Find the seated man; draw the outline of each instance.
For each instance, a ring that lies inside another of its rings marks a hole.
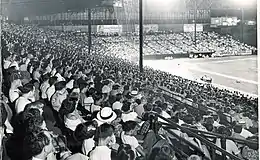
[[[90,152],[90,160],[111,160],[111,151],[113,150],[109,149],[115,144],[116,140],[114,133],[114,129],[112,125],[105,123],[98,128],[99,132],[98,139],[98,145],[94,150]]]

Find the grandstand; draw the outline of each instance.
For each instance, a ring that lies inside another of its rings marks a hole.
[[[72,1],[36,0],[1,0],[1,68],[0,72],[1,82],[0,141],[0,159],[7,160],[148,160],[259,160],[258,123],[257,67],[256,30],[256,0],[248,0],[247,6],[234,0],[82,0]]]

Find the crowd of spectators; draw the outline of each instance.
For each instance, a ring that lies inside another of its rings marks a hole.
[[[209,133],[217,133],[243,140],[249,139],[257,143],[258,131],[257,98],[248,97],[236,92],[231,92],[227,90],[222,90],[206,84],[202,84],[160,71],[149,68],[145,68],[142,74],[136,64],[115,55],[112,48],[105,50],[101,46],[98,52],[87,53],[87,42],[83,39],[71,34],[39,28],[35,26],[25,26],[10,24],[4,24],[2,37],[3,77],[1,108],[0,132],[2,151],[0,155],[5,160],[56,160],[88,160],[135,160],[139,159],[154,160],[190,160],[213,159],[221,160],[223,152],[215,152],[218,158],[213,158],[212,149],[195,136],[177,128],[170,129],[175,134],[171,134],[165,130],[162,124],[165,120],[157,117],[158,114],[180,126],[188,127]],[[242,144],[228,139],[224,145],[219,137],[212,137],[207,139],[229,153],[248,160],[258,159],[258,148],[247,143]],[[188,107],[186,103],[170,98],[162,92],[161,87],[166,88],[171,91],[193,101],[192,106]],[[117,52],[128,52],[128,50],[118,50]]]
[[[213,53],[217,56],[230,55],[241,55],[247,53],[251,54],[255,47],[243,43],[238,41],[234,39],[229,35],[224,36],[219,34],[215,32],[197,32],[196,39],[196,46],[194,40],[194,32],[175,33],[161,32],[157,33],[149,34],[145,35],[144,40],[144,55],[172,54],[202,53]],[[127,34],[126,36],[118,35],[112,35],[100,36],[103,34],[99,34],[95,37],[96,43],[102,45],[97,47],[102,47],[102,51],[107,49],[107,53],[111,53],[111,48],[115,49],[112,52],[112,53],[123,58],[127,56],[127,60],[130,57],[137,57],[139,54],[139,37],[135,34]],[[125,54],[126,51],[129,54],[126,56]]]

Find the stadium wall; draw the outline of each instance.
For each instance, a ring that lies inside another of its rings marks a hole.
[[[72,25],[69,25],[65,26],[43,26],[43,28],[47,28],[55,30],[73,31],[77,31],[86,32],[88,31],[88,26],[86,25],[78,25],[76,26]],[[161,31],[170,31],[179,32],[183,32],[184,30],[183,28],[184,24],[158,24],[158,30]],[[135,24],[130,24],[128,25],[122,25],[123,30],[121,31],[126,32],[135,32]],[[97,32],[97,25],[92,25],[92,32]]]

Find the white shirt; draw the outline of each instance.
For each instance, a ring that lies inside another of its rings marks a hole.
[[[134,150],[135,152],[135,150],[139,145],[138,140],[133,136],[127,135],[126,136],[124,131],[123,133],[122,131],[121,136],[122,143],[127,144],[129,144],[131,146],[132,150]]]
[[[239,134],[242,136],[246,138],[254,136],[251,132],[243,128],[241,133]]]
[[[11,103],[14,102],[18,97],[19,99],[20,94],[19,96],[19,89],[10,89],[9,92],[9,98]]]
[[[95,147],[95,143],[94,138],[90,138],[83,141],[82,149],[82,153],[85,155],[88,155],[90,151],[93,151],[91,150]]]
[[[10,67],[14,66],[16,70],[19,70],[19,66],[17,62],[15,61],[14,61],[10,64],[9,68]]]
[[[123,105],[121,102],[117,101],[113,103],[112,108],[114,110],[121,110],[121,109]]]
[[[49,101],[50,101],[52,96],[55,92],[55,86],[53,85],[47,89],[46,93]]]
[[[41,98],[43,99],[47,99],[48,97],[47,96],[47,92],[46,94],[48,87],[49,89],[50,85],[48,81],[44,81],[46,82],[43,82],[40,88],[41,92]]]
[[[111,149],[110,149],[106,146],[97,146],[90,154],[90,160],[111,160]]]
[[[64,120],[64,121],[66,128],[72,129],[70,130],[75,131],[77,126],[83,122],[79,119],[71,120],[72,119],[68,119],[65,115]]]
[[[230,153],[231,154],[238,155],[240,152],[238,148],[235,143],[231,140],[227,139],[226,142],[226,151]],[[219,138],[216,140],[216,145],[221,148],[221,142]],[[220,155],[222,155],[222,153],[218,151],[215,152],[218,153]]]
[[[136,112],[132,112],[125,114],[123,113],[121,116],[123,122],[130,121],[135,121],[137,119],[138,115]]]
[[[31,103],[31,101],[30,101],[26,98],[21,96],[21,97],[18,98],[15,104],[15,109],[17,114],[23,111],[24,111],[24,109],[26,105]]]
[[[65,78],[64,78],[59,74],[61,73],[57,73],[55,76],[57,77],[57,81],[60,81],[58,82],[62,81],[66,81]]]
[[[4,60],[4,69],[8,69],[12,62],[10,61],[8,61]]]
[[[86,97],[83,102],[83,104],[86,110],[89,111],[90,111],[90,108],[93,103],[94,103],[94,99],[91,97]]]
[[[32,157],[32,160],[42,160],[44,159],[35,158],[37,157]]]

